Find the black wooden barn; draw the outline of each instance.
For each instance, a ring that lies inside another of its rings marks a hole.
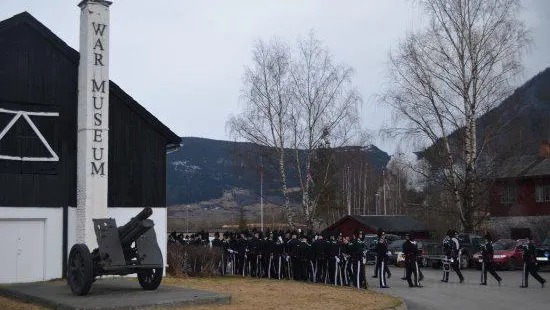
[[[4,252],[3,262],[0,266],[0,283],[41,280],[60,277],[72,236],[68,233],[76,204],[77,95],[79,53],[68,45],[26,11],[0,23],[0,247]],[[162,224],[166,230],[166,152],[180,146],[180,138],[114,83],[110,81],[109,103],[108,208],[117,208],[115,214],[124,214],[127,207],[129,216],[144,206],[161,209],[159,216],[164,216],[164,223],[156,223],[158,235],[162,238]],[[37,270],[25,271],[26,262],[39,260]],[[30,158],[41,158],[41,160],[25,160]]]

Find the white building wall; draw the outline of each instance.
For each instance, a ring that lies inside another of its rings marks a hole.
[[[72,246],[77,243],[76,231],[77,223],[77,208],[75,207],[69,207],[67,217],[68,215],[67,232],[67,260]],[[94,249],[89,249],[92,250]]]
[[[22,238],[40,238],[43,243],[43,253],[38,253],[37,257],[41,256],[44,258],[43,267],[43,276],[35,279],[38,280],[48,280],[62,277],[62,265],[63,261],[62,257],[63,237],[63,208],[17,207],[10,207],[0,206],[0,226],[2,221],[12,222],[36,220],[44,221],[43,236],[29,235],[27,236],[23,235]],[[7,268],[15,268],[15,266],[1,265],[0,270]],[[16,282],[16,279],[10,280],[5,278],[3,282]],[[14,251],[14,249],[9,249],[3,248],[2,251]]]

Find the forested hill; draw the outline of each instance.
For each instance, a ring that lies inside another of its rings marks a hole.
[[[183,147],[167,155],[167,205],[191,203],[213,199],[221,197],[224,191],[236,188],[245,189],[256,193],[260,192],[260,159],[263,158],[264,170],[264,192],[266,196],[279,196],[280,186],[279,177],[277,166],[268,149],[249,143],[224,141],[192,137],[182,137]],[[375,146],[371,145],[366,147],[360,148],[361,152],[365,152],[371,164],[377,169],[381,170],[389,160],[388,154]],[[295,168],[289,165],[286,170],[288,178],[288,188],[298,187]],[[289,154],[293,154],[293,150],[288,150]],[[347,149],[335,149],[342,151]]]
[[[497,139],[498,144],[497,149],[508,156],[531,155],[537,155],[541,141],[550,141],[550,68],[547,68],[516,89],[512,95],[505,100],[497,107],[479,119],[480,129],[489,128],[493,121],[497,118],[504,128],[500,130]]]
[[[494,108],[476,120],[477,137],[483,137],[487,135],[491,137],[485,149],[497,161],[503,161],[510,157],[526,155],[537,155],[542,141],[550,141],[550,68],[546,68],[519,87],[507,98]],[[440,146],[437,142],[424,150],[417,153],[422,157],[426,154],[437,154]],[[460,142],[462,131],[456,130],[450,136],[450,140]]]

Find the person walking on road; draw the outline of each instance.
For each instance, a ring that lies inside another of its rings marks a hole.
[[[521,288],[528,288],[528,281],[529,273],[540,283],[543,288],[546,280],[541,277],[538,273],[536,269],[537,268],[536,263],[536,247],[533,241],[533,237],[529,235],[528,239],[528,243],[522,245],[523,255],[523,260],[524,262],[522,274],[522,283]]]
[[[378,272],[378,276],[380,284],[380,288],[390,288],[387,284],[386,276],[387,260],[388,245],[385,239],[385,231],[380,230],[378,234],[378,239],[376,244],[376,248],[377,262],[379,265]]]
[[[406,279],[410,287],[422,287],[420,284],[420,275],[417,258],[418,253],[418,249],[417,244],[412,235],[406,234],[406,240],[403,244],[403,252],[405,259]],[[414,284],[411,278],[411,275],[414,275]]]
[[[464,283],[464,278],[460,270],[459,263],[459,253],[460,245],[458,239],[458,231],[448,230],[447,235],[443,241],[443,248],[445,253],[445,257],[443,261],[443,275],[442,282],[449,282],[449,274],[451,269],[455,271],[459,278],[460,283]]]
[[[481,245],[482,258],[481,285],[487,285],[487,273],[489,272],[497,281],[500,287],[502,278],[496,273],[493,260],[494,250],[491,235],[487,233],[485,236],[486,242],[482,247]]]

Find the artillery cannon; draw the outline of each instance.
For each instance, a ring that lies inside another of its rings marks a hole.
[[[97,239],[98,247],[91,252],[85,244],[77,244],[73,245],[69,254],[67,265],[67,281],[74,295],[86,295],[90,289],[97,276],[110,275],[125,275],[137,273],[137,277],[142,288],[146,290],[154,290],[160,285],[163,274],[163,263],[162,254],[158,245],[154,228],[154,222],[148,218],[152,215],[151,207],[146,207],[126,224],[118,228],[115,219],[93,219],[95,235]]]

